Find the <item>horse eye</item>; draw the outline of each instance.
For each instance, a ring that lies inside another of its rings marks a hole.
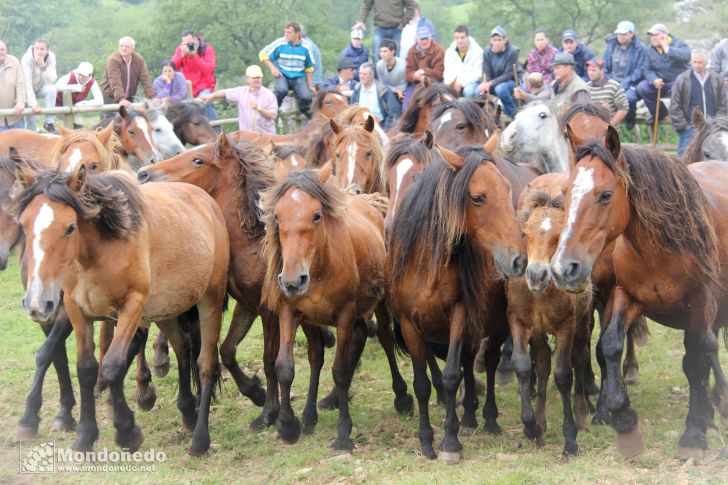
[[[70,223],[65,232],[65,235],[68,236],[72,235],[75,231],[77,226],[75,223]]]
[[[708,160],[712,159],[709,152],[708,151],[704,151],[703,154],[703,158]]]
[[[313,222],[316,223],[320,222],[321,218],[322,218],[321,213],[315,213],[313,217]]]
[[[158,133],[162,131],[160,128],[154,128],[154,132],[157,132]]]
[[[98,162],[94,162],[89,165],[89,169],[92,171],[97,171],[98,169]]]
[[[197,166],[198,167],[203,166],[205,162],[201,158],[197,157],[192,160],[193,165]]]
[[[460,131],[464,130],[466,127],[466,125],[464,124],[458,124],[456,127],[457,130]]]
[[[135,136],[136,133],[135,132],[133,129],[129,129],[128,132],[129,135],[134,136]]]
[[[365,156],[367,157],[365,158],[370,158],[372,155],[372,151],[367,151]]]
[[[473,195],[475,196],[471,196],[471,200],[476,206],[480,206],[484,204],[486,200],[485,196],[481,195]]]
[[[200,122],[193,122],[193,125],[196,126],[200,126]]]
[[[600,204],[604,205],[608,204],[611,200],[613,195],[613,192],[609,191],[605,191],[598,194],[597,202]]]
[[[546,119],[548,115],[546,113],[542,112],[537,115],[542,119]]]

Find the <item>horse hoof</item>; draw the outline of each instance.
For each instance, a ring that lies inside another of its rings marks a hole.
[[[484,432],[488,434],[495,435],[500,435],[502,434],[502,430],[501,428],[495,420],[489,422],[487,421],[484,426],[483,431]]]
[[[543,438],[544,433],[542,429],[538,424],[534,423],[528,423],[524,425],[523,431],[525,436],[529,439],[534,440],[538,440]]]
[[[351,453],[354,449],[354,445],[353,441],[349,438],[338,438],[331,443],[331,447],[338,453],[343,454]]]
[[[258,387],[253,393],[249,398],[255,405],[259,407],[263,407],[266,401],[266,394],[265,390],[260,387]]]
[[[339,408],[339,404],[338,393],[334,392],[323,398],[318,402],[317,406],[319,410],[333,410]]]
[[[148,411],[153,408],[157,398],[156,390],[153,384],[150,384],[146,389],[138,388],[137,390],[136,401],[138,406],[141,410]]]
[[[197,423],[197,419],[198,417],[196,412],[192,412],[190,413],[182,413],[182,421],[185,428],[189,431],[194,431],[195,427]]]
[[[577,443],[572,443],[574,444],[565,444],[562,453],[562,457],[567,460],[572,457],[576,456],[581,452]]]
[[[129,452],[133,453],[139,449],[144,440],[144,437],[140,427],[136,425],[127,433],[121,433],[118,429],[116,432],[115,441],[117,445],[128,450]]]
[[[52,432],[71,432],[75,431],[76,427],[76,421],[71,415],[67,418],[59,417],[58,416],[54,418],[51,428]]]
[[[268,428],[276,422],[278,412],[265,413],[265,411],[252,421],[250,425],[251,430],[257,431],[261,431]]]
[[[497,384],[502,385],[506,385],[513,381],[515,377],[515,372],[511,369],[503,369],[503,370],[499,367],[496,373],[497,381],[496,379]]]
[[[285,443],[292,444],[297,442],[301,434],[301,424],[298,418],[294,416],[290,418],[283,418],[279,415],[278,419],[276,422],[276,428],[279,436]]]
[[[199,438],[195,436],[192,441],[191,445],[187,450],[189,455],[196,457],[200,456],[206,453],[210,448],[210,442],[209,433],[204,436]]]
[[[703,459],[704,455],[704,450],[700,448],[688,447],[678,447],[676,451],[676,458],[680,460],[687,460],[692,459],[697,462],[699,462]]]
[[[169,360],[156,364],[152,365],[152,372],[155,377],[159,378],[163,378],[167,376],[170,370],[170,364]]]
[[[303,434],[308,436],[314,434],[316,428],[316,424],[314,421],[313,423],[309,422],[304,422],[302,426],[302,432]]]
[[[617,433],[617,449],[623,458],[630,458],[636,456],[644,452],[645,448],[643,435],[638,426],[635,426],[632,431],[625,433]]]
[[[472,427],[466,426],[461,423],[458,433],[459,436],[470,436],[474,434],[476,432],[476,428]]]
[[[409,394],[403,394],[395,397],[394,405],[395,409],[399,414],[409,416],[413,415],[413,397]]]
[[[629,372],[625,374],[624,379],[623,379],[625,384],[632,386],[638,385],[640,384],[640,380],[639,373],[635,370],[630,370]]]
[[[430,447],[424,448],[421,450],[423,457],[428,460],[434,460],[438,458],[437,454],[431,445]]]
[[[37,437],[38,429],[38,424],[29,426],[23,425],[18,425],[13,441],[15,443],[26,440],[32,440]]]
[[[446,465],[454,465],[460,462],[461,456],[460,452],[453,452],[441,451],[438,456],[439,461]]]

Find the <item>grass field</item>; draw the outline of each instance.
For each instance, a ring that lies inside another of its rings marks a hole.
[[[44,475],[19,474],[19,446],[9,444],[21,414],[34,367],[34,354],[40,345],[42,335],[37,325],[28,320],[19,305],[22,291],[16,263],[0,274],[0,414],[0,483],[272,483],[530,483],[728,483],[728,455],[724,441],[728,436],[725,426],[709,433],[709,451],[701,464],[680,462],[674,458],[676,443],[682,430],[687,407],[687,383],[681,371],[682,334],[651,323],[652,337],[646,347],[638,350],[643,384],[630,388],[631,401],[640,415],[647,446],[646,452],[633,460],[622,460],[613,446],[613,431],[603,426],[592,426],[589,432],[578,434],[582,455],[565,462],[562,458],[561,407],[554,385],[550,384],[547,405],[549,427],[544,448],[539,448],[522,436],[516,385],[512,383],[498,388],[499,421],[505,432],[497,438],[479,433],[462,439],[465,449],[462,463],[452,467],[420,458],[416,417],[399,417],[393,409],[388,371],[381,347],[375,342],[368,342],[361,367],[354,376],[352,410],[356,448],[352,455],[336,456],[328,446],[336,431],[336,412],[321,412],[316,433],[291,446],[280,442],[273,431],[251,432],[249,425],[259,410],[240,395],[227,373],[221,396],[213,406],[210,420],[213,448],[207,456],[195,459],[186,454],[191,434],[183,429],[175,406],[176,368],[164,379],[154,379],[158,396],[155,410],[135,414],[146,438],[141,451],[152,448],[167,455],[153,473],[80,473],[60,472]],[[46,380],[39,439],[45,441],[55,440],[56,447],[69,447],[74,435],[50,432],[50,426],[58,405],[58,390],[55,372],[51,369]],[[262,343],[260,327],[257,323],[237,354],[246,372],[257,372],[262,378]],[[294,408],[300,417],[305,397],[308,375],[305,348],[301,340],[296,348],[297,372],[294,388]],[[95,449],[119,450],[113,442],[113,425],[100,404],[97,413],[101,435]],[[437,441],[442,437],[443,407],[434,405],[434,392],[431,413]],[[322,374],[322,393],[330,390],[332,350],[327,350],[327,366]],[[67,342],[76,394],[74,338]],[[406,358],[399,359],[411,392],[411,366]],[[134,376],[127,377],[127,396],[133,396]]]

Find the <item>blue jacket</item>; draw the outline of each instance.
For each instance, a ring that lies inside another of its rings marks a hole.
[[[669,34],[670,43],[667,53],[660,55],[654,46],[650,45],[647,49],[648,66],[645,75],[645,79],[651,84],[657,79],[663,79],[666,83],[674,81],[678,75],[690,68],[691,52],[690,47],[683,41]]]
[[[635,87],[643,78],[648,66],[648,62],[645,47],[635,34],[631,43],[631,49],[626,70],[626,74],[620,84],[625,91],[631,87]],[[605,39],[606,45],[605,53],[603,58],[605,63],[605,71],[607,76],[611,77],[613,67],[612,64],[612,56],[615,48],[619,48],[617,38],[614,34],[609,36]]]
[[[356,48],[350,43],[346,48],[342,50],[341,54],[340,59],[349,58],[353,63],[355,67],[354,78],[357,81],[359,81],[358,73],[358,69],[360,65],[368,61],[369,52],[367,47],[363,45],[359,48]]]
[[[573,55],[575,61],[574,72],[585,81],[589,81],[587,70],[586,62],[595,58],[596,56],[587,46],[581,43],[578,43]],[[564,52],[563,47],[559,48],[559,52]]]
[[[381,124],[382,128],[386,130],[394,125],[401,115],[401,105],[397,97],[387,88],[382,84],[376,81],[374,81],[376,85],[380,110],[384,118]],[[358,104],[361,91],[361,84],[357,84],[356,88],[350,100],[350,105]]]

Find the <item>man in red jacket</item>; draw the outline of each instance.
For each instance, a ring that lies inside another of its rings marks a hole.
[[[214,72],[216,64],[216,55],[213,46],[204,42],[203,38],[196,32],[192,30],[184,30],[181,34],[181,42],[177,47],[171,59],[175,64],[177,68],[192,85],[192,94],[195,98],[214,93],[216,81]],[[209,103],[205,105],[206,114],[210,120],[217,120],[218,116],[213,104]]]

